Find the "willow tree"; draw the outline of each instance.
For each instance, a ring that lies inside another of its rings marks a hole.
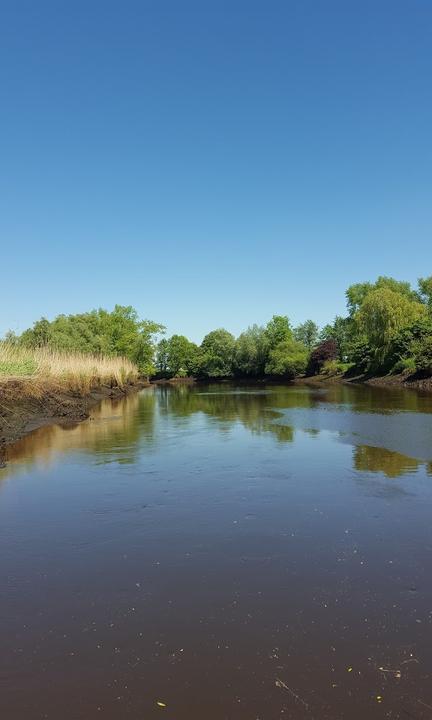
[[[383,364],[387,356],[392,343],[399,332],[423,317],[427,312],[425,305],[417,301],[411,299],[411,297],[386,287],[382,287],[369,292],[364,299],[360,309],[356,314],[355,319],[359,329],[365,336],[374,354],[377,364]]]

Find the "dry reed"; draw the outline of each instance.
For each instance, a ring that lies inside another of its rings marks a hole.
[[[138,379],[138,369],[130,360],[120,357],[97,356],[79,353],[65,353],[46,348],[31,349],[5,342],[0,342],[0,382],[20,381],[23,390],[30,395],[37,396],[43,393],[43,389],[47,385],[55,386],[64,390],[83,395],[101,385],[107,385],[121,388]]]

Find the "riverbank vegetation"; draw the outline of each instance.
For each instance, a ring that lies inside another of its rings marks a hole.
[[[48,346],[38,347],[29,347],[22,344],[5,341],[0,343],[0,387],[13,382],[15,395],[36,397],[43,392],[47,385],[53,388],[83,396],[101,385],[122,388],[138,379],[138,368],[128,358],[118,357],[97,356],[88,353],[62,352]]]
[[[375,283],[365,282],[352,285],[346,291],[346,315],[338,316],[320,330],[314,321],[310,319],[294,328],[286,315],[276,315],[264,326],[252,325],[236,338],[227,330],[222,328],[210,331],[199,346],[181,334],[163,338],[164,328],[160,323],[140,319],[132,307],[116,306],[112,312],[101,309],[78,315],[60,315],[51,322],[43,318],[19,336],[9,333],[7,337],[8,347],[35,352],[48,349],[65,357],[65,353],[80,353],[80,357],[97,355],[113,359],[121,355],[135,365],[142,376],[217,378],[241,377],[252,378],[272,377],[290,379],[300,375],[325,375],[346,374],[381,375],[391,373],[432,374],[432,277],[419,280],[417,288],[412,288],[410,283],[380,276]],[[26,368],[30,356],[24,356],[22,368]]]

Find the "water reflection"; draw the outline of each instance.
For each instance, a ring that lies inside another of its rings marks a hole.
[[[413,458],[401,454],[397,452],[387,450],[383,448],[364,445],[354,446],[353,455],[353,465],[356,470],[377,473],[383,473],[390,478],[395,478],[408,473],[416,472],[423,463]]]
[[[132,463],[136,461],[138,444],[152,444],[155,434],[156,410],[156,396],[152,390],[144,393],[132,395],[115,400],[107,399],[93,410],[89,419],[81,423],[41,427],[6,449],[6,468],[0,471],[0,479],[18,470],[29,469],[35,465],[41,468],[48,468],[58,455],[76,451],[93,454],[96,462],[105,462],[116,461],[120,463]]]
[[[70,720],[103,716],[106,720],[156,718],[163,713],[168,720],[278,718],[379,720],[383,717],[422,717],[418,699],[431,706],[432,650],[428,632],[431,622],[432,485],[424,469],[430,471],[431,398],[367,388],[236,387],[216,385],[208,387],[152,388],[120,401],[105,401],[86,422],[69,428],[47,427],[32,434],[8,450],[8,467],[0,472],[2,479],[22,473],[2,485],[0,496],[0,634],[3,642],[0,652],[0,716],[12,720],[45,716]]]
[[[159,442],[158,421],[164,418],[184,424],[186,431],[191,431],[200,417],[219,432],[228,434],[238,423],[254,435],[269,434],[279,443],[293,443],[296,432],[306,433],[310,437],[317,437],[324,429],[336,440],[353,445],[353,469],[360,472],[381,473],[391,479],[416,471],[423,466],[432,475],[432,399],[430,395],[398,389],[389,390],[362,386],[333,385],[327,388],[302,386],[266,386],[238,387],[226,385],[194,386],[179,385],[172,387],[155,387],[118,400],[106,400],[93,411],[90,420],[75,425],[43,427],[8,448],[6,456],[7,467],[0,470],[0,480],[21,469],[26,469],[35,464],[45,468],[59,455],[70,452],[91,453],[94,463],[134,464],[143,448],[153,451]],[[402,452],[409,447],[413,455]]]

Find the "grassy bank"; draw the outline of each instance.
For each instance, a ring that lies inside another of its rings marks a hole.
[[[16,388],[18,379],[23,395],[34,397],[42,394],[48,385],[83,396],[100,385],[122,388],[138,379],[138,369],[131,361],[120,357],[107,357],[73,353],[60,353],[48,348],[40,348],[32,349],[14,345],[4,342],[0,342],[0,385],[4,386],[12,381]]]
[[[114,397],[144,385],[139,380],[138,368],[129,360],[119,357],[107,357],[73,353],[62,353],[44,348],[29,349],[0,341],[0,467],[2,463],[2,448],[34,429],[42,425],[57,422],[77,422],[88,417],[89,409],[105,397]]]

